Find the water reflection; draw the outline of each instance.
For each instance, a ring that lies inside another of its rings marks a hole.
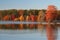
[[[57,28],[56,24],[54,25],[55,24],[51,25],[53,24],[48,24],[46,25],[46,29],[47,39],[50,40],[57,40],[57,36],[58,32],[57,34]]]
[[[53,24],[28,24],[29,26],[26,25],[26,24],[23,24],[23,26],[20,26],[20,24],[7,24],[7,25],[6,24],[0,24],[0,29],[13,29],[13,30],[0,30],[0,34],[3,34],[4,33],[4,34],[28,34],[31,35],[32,32],[34,35],[35,33],[39,33],[40,34],[40,38],[43,38],[43,40],[44,40],[44,37],[45,37],[45,39],[48,39],[48,40],[57,40],[57,36],[58,36],[58,24],[55,24],[53,25]],[[37,36],[38,39],[38,36]],[[25,36],[27,36],[25,35]],[[44,36],[42,37],[42,36]],[[24,38],[22,37],[22,38]],[[22,27],[22,28],[21,27]],[[14,30],[15,29],[15,30]],[[18,29],[18,30],[17,29]],[[38,29],[38,30],[37,29]],[[29,33],[30,33],[30,34]],[[33,35],[32,35],[33,36]],[[42,39],[41,40],[42,40]]]
[[[0,29],[43,29],[44,27],[44,25],[42,24],[0,24]]]

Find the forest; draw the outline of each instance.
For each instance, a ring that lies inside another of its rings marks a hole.
[[[19,10],[13,9],[9,9],[11,10],[0,10],[0,20],[3,21],[7,21],[3,19],[6,18],[4,17],[8,15],[9,17],[9,18],[6,19],[9,21],[11,20],[12,21],[11,17],[10,17],[13,13],[14,16],[15,14],[15,18],[19,17],[22,13],[24,17],[25,17],[30,14],[31,11],[33,15],[38,16],[39,11],[42,15],[42,13],[40,11],[44,12],[45,15],[46,13],[45,12],[46,10],[45,9],[39,10],[35,9],[25,10],[21,9]],[[58,14],[57,20],[60,20],[60,10],[57,10],[57,14]]]

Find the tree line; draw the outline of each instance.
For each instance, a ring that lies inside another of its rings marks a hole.
[[[9,10],[0,10],[0,21],[4,16],[13,14],[16,15],[17,18],[19,14],[19,11],[22,12],[20,11],[23,10],[24,12],[23,16],[24,15],[25,16],[29,15],[29,12],[33,12],[34,15],[38,15],[39,11],[42,11],[40,10],[35,9],[37,10],[33,9],[27,10],[20,9],[21,10],[11,9]],[[58,14],[57,20],[60,20],[60,10],[57,10],[57,14]],[[41,10],[44,12],[45,15],[46,10],[44,9]],[[21,14],[23,13],[20,13]]]

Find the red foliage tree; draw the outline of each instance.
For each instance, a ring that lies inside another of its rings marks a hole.
[[[57,17],[57,10],[56,6],[52,5],[49,5],[46,12],[46,21],[52,21],[56,19]]]

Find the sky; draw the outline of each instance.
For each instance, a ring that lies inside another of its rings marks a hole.
[[[0,0],[0,10],[4,10],[11,9],[47,9],[48,5],[55,5],[57,8],[58,9],[60,10],[60,0]]]

